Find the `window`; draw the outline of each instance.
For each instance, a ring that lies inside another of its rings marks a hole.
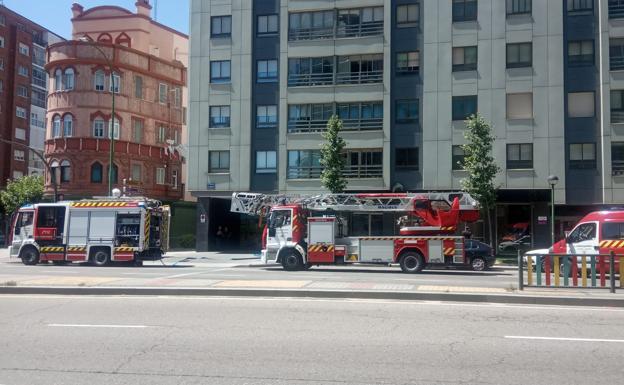
[[[336,112],[337,114],[343,122],[343,130],[381,130],[383,127],[383,102],[363,102],[361,103],[341,103],[336,106]]]
[[[26,130],[21,128],[16,128],[15,131],[15,138],[21,140],[25,140],[26,138]]]
[[[164,185],[165,183],[165,168],[156,168],[156,184],[160,185]]]
[[[209,173],[229,173],[230,161],[230,151],[209,151]]]
[[[465,151],[461,145],[453,145],[452,148],[452,170],[464,170]]]
[[[526,43],[519,43],[507,44],[506,51],[506,63],[507,68],[511,68],[532,67],[532,45],[531,41]]]
[[[93,122],[93,136],[97,138],[103,138],[106,136],[105,133],[105,124],[104,120],[100,118],[96,118]]]
[[[258,36],[276,34],[278,31],[279,17],[276,13],[271,15],[262,15],[258,16],[257,21],[257,32]]]
[[[417,26],[419,22],[420,14],[419,4],[407,4],[405,5],[398,5],[396,8],[396,23],[398,28]]]
[[[64,77],[64,89],[69,90],[73,90],[74,88],[74,70],[71,68],[69,68],[65,70]]]
[[[344,171],[345,178],[373,178],[382,177],[383,173],[382,154],[381,148],[378,150],[347,150],[343,155],[346,159],[346,165]]]
[[[141,76],[136,75],[134,76],[135,94],[135,98],[139,99],[143,99],[143,80]]]
[[[531,14],[532,10],[532,0],[506,0],[506,12],[508,16],[513,15],[518,15]]]
[[[257,82],[276,82],[278,74],[278,61],[274,59],[272,60],[257,60]]]
[[[334,113],[334,106],[330,103],[324,104],[304,104],[288,105],[288,132],[319,132],[326,129],[327,122]],[[343,128],[345,123],[343,119]]]
[[[467,47],[454,47],[453,50],[452,60],[453,68],[453,72],[464,71],[473,71],[477,69],[477,46],[471,46]]]
[[[478,109],[478,99],[476,95],[474,96],[456,96],[452,97],[452,121],[462,121],[477,113]]]
[[[567,0],[567,8],[568,14],[572,14],[593,13],[593,0]]]
[[[45,48],[34,45],[32,47],[32,63],[41,67],[44,67],[46,63],[46,52]]]
[[[140,182],[142,179],[142,165],[136,163],[131,165],[131,177],[133,181],[135,181]]]
[[[1,14],[0,15],[0,25],[3,26],[5,25],[6,21],[5,15]]]
[[[0,70],[4,70],[4,59],[2,58],[0,58]],[[45,88],[45,85],[44,86]]]
[[[364,55],[344,56],[338,57],[338,65],[336,77],[336,84],[354,84],[375,83],[379,83],[383,81],[383,54],[377,55]]]
[[[113,184],[117,184],[118,182],[118,166],[114,164],[113,163],[112,170],[107,170],[111,172],[112,176],[112,180]]]
[[[568,93],[568,116],[571,118],[590,117],[594,117],[595,113],[595,99],[594,92],[577,92],[575,93]]]
[[[347,9],[342,9],[338,10],[338,14],[336,34],[337,38],[350,37],[356,37],[382,35],[383,33],[383,26],[384,12],[383,7],[365,7],[367,8]]]
[[[609,55],[610,69],[611,71],[624,70],[624,39],[610,39],[609,44]]]
[[[507,119],[511,120],[518,119],[533,119],[533,104],[532,93],[516,93],[514,94],[507,94],[506,99],[506,103]]]
[[[23,177],[23,172],[15,170],[13,172],[13,179],[15,180],[19,179]]]
[[[164,104],[166,104],[168,99],[167,95],[168,91],[168,87],[167,84],[159,83],[159,98],[158,96],[159,103]]]
[[[419,166],[419,152],[418,148],[395,148],[395,165],[397,169],[409,169],[418,170]]]
[[[419,101],[416,99],[409,100],[396,100],[395,123],[418,123],[419,117]]]
[[[332,9],[328,11],[309,12],[289,13],[289,32],[288,34],[289,40],[304,40],[330,38],[334,36],[334,21],[335,13]]]
[[[20,118],[26,119],[27,117],[27,112],[25,108],[20,107],[16,107],[16,116]]]
[[[172,170],[171,173],[171,182],[173,190],[178,188],[178,170]]]
[[[585,40],[583,41],[570,41],[568,44],[568,64],[571,66],[590,66],[594,65],[594,44],[593,40]]]
[[[210,116],[209,127],[212,128],[230,127],[230,106],[210,106]]]
[[[624,123],[624,90],[612,90],[610,93],[610,107],[611,123]]]
[[[63,136],[68,137],[74,136],[73,135],[73,120],[72,116],[68,114],[64,116],[63,121]]]
[[[601,227],[602,239],[607,240],[624,240],[624,223],[620,222],[604,222]]]
[[[575,243],[579,243],[580,242],[594,240],[596,237],[596,223],[583,223],[576,227],[568,237],[567,244]]]
[[[62,78],[63,77],[61,69],[56,69],[54,73],[54,87],[55,91],[60,91],[63,89]]]
[[[418,74],[419,70],[419,51],[414,51],[412,52],[403,52],[397,53],[396,62],[396,72],[399,74]]]
[[[334,57],[320,57],[318,58],[295,58],[289,59],[288,66],[288,86],[304,86],[329,85],[333,83],[333,79]]]
[[[608,3],[609,18],[612,19],[618,19],[624,17],[624,0],[609,0]]]
[[[277,105],[257,105],[257,112],[256,127],[261,128],[275,127],[277,124]]]
[[[18,85],[17,88],[17,95],[24,98],[28,98],[28,89],[27,87],[22,85]]]
[[[91,166],[90,175],[90,179],[91,183],[102,183],[103,177],[103,169],[102,165],[98,161]]]
[[[477,20],[477,11],[478,7],[477,4],[477,0],[453,0],[452,9],[452,16],[453,22],[473,21]]]
[[[94,77],[94,89],[97,91],[104,91],[105,87],[105,75],[103,71],[99,70],[95,72]]]
[[[47,100],[47,96],[46,92],[32,87],[31,92],[31,103],[36,106],[43,108],[46,108]]]
[[[211,65],[210,78],[211,83],[230,83],[230,61],[211,61]]]
[[[276,173],[276,151],[256,151],[256,173]]]
[[[227,15],[228,16],[217,16],[211,17],[211,38],[227,37],[231,36],[231,16]]]
[[[182,100],[182,96],[180,87],[176,87],[172,89],[174,96],[174,106],[179,107],[181,106]]]
[[[611,142],[611,159],[612,175],[624,175],[624,142]]]
[[[22,150],[14,150],[14,160],[18,161],[22,161],[22,163],[25,159],[25,152]]]
[[[3,36],[0,36],[0,48],[4,48],[5,46],[5,41]]]
[[[120,75],[116,73],[113,73],[112,78],[112,82],[110,86],[110,92],[119,93],[120,93]]]
[[[60,182],[62,183],[66,183],[70,182],[71,178],[71,169],[70,162],[67,160],[63,160],[60,165],[60,169],[61,175]]]
[[[570,160],[569,165],[571,169],[596,169],[596,147],[595,143],[575,143],[569,145],[569,158]]]
[[[319,150],[296,150],[292,151],[288,151],[288,160],[287,179],[318,179],[320,176],[322,168],[320,162],[321,155]]]
[[[507,169],[533,169],[533,144],[507,144]]]
[[[132,138],[133,141],[137,143],[142,143],[143,139],[143,136],[144,124],[143,120],[137,119],[133,119]]]
[[[55,115],[52,122],[52,135],[54,138],[61,137],[61,118],[59,115]]]
[[[29,46],[25,44],[20,42],[19,44],[18,42],[18,50],[20,54],[27,56],[29,56]]]
[[[42,88],[47,88],[47,77],[45,71],[42,70],[36,67],[32,67],[32,80],[33,84]]]
[[[111,128],[112,130],[113,139],[118,140],[120,137],[120,124],[119,120],[116,118],[109,120],[108,128],[110,133]]]
[[[18,74],[21,76],[28,77],[29,75],[29,69],[25,66],[19,65],[18,68]]]
[[[36,113],[35,112],[31,112],[30,123],[31,126],[33,126],[41,128],[45,128],[46,126],[45,116],[41,117]],[[41,114],[44,115],[46,114]]]
[[[167,138],[167,127],[160,125],[158,128],[157,133],[157,137],[156,139],[157,143],[164,143]]]

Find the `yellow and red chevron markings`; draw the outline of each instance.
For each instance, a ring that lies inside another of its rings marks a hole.
[[[136,250],[136,248],[132,247],[115,247],[115,252],[132,252]]]
[[[604,240],[600,242],[600,247],[606,247],[604,248],[613,247],[624,247],[624,240]]]
[[[308,248],[308,252],[333,252],[334,250],[334,245],[310,245]]]
[[[444,255],[454,255],[455,251],[455,249],[453,248],[445,248],[444,251]]]
[[[65,248],[61,246],[44,246],[40,248],[40,252],[43,253],[60,253],[64,252]]]
[[[120,207],[135,206],[135,204],[129,202],[111,201],[103,201],[101,202],[72,202],[71,205],[73,207]]]
[[[67,248],[67,252],[86,252],[86,246],[68,246]]]

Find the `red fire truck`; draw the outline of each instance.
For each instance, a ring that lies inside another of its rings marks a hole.
[[[89,262],[97,266],[104,266],[113,261],[126,261],[141,265],[143,260],[160,260],[168,247],[168,239],[170,215],[170,207],[161,205],[159,201],[143,198],[108,197],[107,198],[26,205],[19,209],[12,222],[10,246],[10,258],[20,258],[25,265],[35,265],[43,261],[52,261],[56,264],[63,264],[73,262]]]
[[[231,211],[268,218],[263,233],[262,262],[280,263],[285,270],[300,270],[314,265],[359,263],[386,264],[398,263],[405,273],[414,273],[421,271],[425,266],[440,265],[471,266],[476,270],[482,270],[491,265],[493,258],[477,257],[466,252],[465,237],[456,235],[459,224],[476,221],[479,217],[478,203],[467,193],[341,194],[326,194],[308,197],[269,195],[253,193],[233,193]]]

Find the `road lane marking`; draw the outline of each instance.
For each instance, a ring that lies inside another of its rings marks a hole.
[[[49,324],[46,326],[53,327],[66,327],[89,328],[147,328],[150,326],[142,325],[118,325],[112,324],[108,325],[104,324]]]
[[[199,272],[187,273],[168,276],[161,277],[167,279],[179,278],[189,276],[204,274],[205,272],[206,271],[201,271]]]
[[[624,340],[618,339],[603,339],[581,338],[574,338],[552,337],[528,336],[504,336],[505,339],[513,339],[536,340],[545,340],[562,341],[585,342],[599,342],[620,343],[624,343]]]

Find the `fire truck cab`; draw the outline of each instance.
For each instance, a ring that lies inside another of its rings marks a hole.
[[[157,201],[149,199],[132,197],[134,198],[108,198],[27,205],[19,209],[13,220],[11,229],[10,258],[20,258],[25,265],[34,265],[45,260],[60,264],[75,262],[89,262],[97,266],[103,266],[112,261],[128,261],[139,265],[145,260],[159,260],[168,249],[168,238],[170,211],[168,206],[163,206]]]

